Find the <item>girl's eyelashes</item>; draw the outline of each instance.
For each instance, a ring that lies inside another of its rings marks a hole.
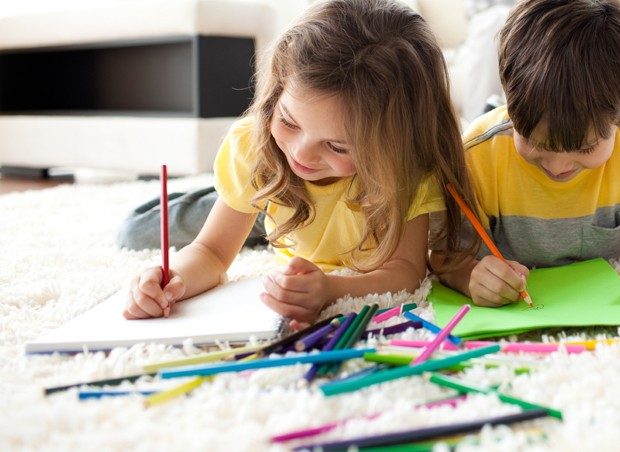
[[[279,119],[280,122],[286,127],[293,130],[297,130],[298,128],[297,126],[289,121],[282,115],[278,115]]]
[[[327,143],[327,145],[329,148],[331,150],[336,153],[341,154],[345,154],[348,152],[347,149],[341,148],[336,146],[331,143]]]

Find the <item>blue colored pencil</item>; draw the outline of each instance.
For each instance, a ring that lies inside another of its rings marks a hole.
[[[90,390],[80,390],[78,394],[79,400],[83,400],[93,398],[99,398],[113,396],[125,396],[137,394],[140,395],[149,395],[153,394],[158,391],[152,390],[128,390],[124,391],[118,390],[110,390],[106,391],[102,390],[98,391]]]
[[[189,376],[206,376],[224,372],[236,372],[253,369],[258,369],[293,365],[299,363],[313,363],[338,362],[354,358],[361,357],[368,352],[374,352],[375,348],[367,348],[363,349],[348,349],[314,353],[287,357],[258,359],[250,361],[239,361],[209,364],[200,366],[194,366],[164,369],[160,371],[161,378],[173,378]]]

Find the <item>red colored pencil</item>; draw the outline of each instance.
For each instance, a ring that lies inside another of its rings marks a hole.
[[[162,164],[160,176],[161,185],[160,212],[160,231],[162,260],[162,276],[161,287],[163,288],[169,283],[169,262],[168,227],[168,207],[167,184],[167,166]]]
[[[447,188],[450,193],[468,218],[481,238],[485,243],[494,256],[500,259],[504,262],[507,262],[499,250],[488,235],[484,228],[456,190],[453,188],[451,184],[447,184]],[[524,301],[531,307],[533,307],[533,303],[529,295],[525,289],[519,293]]]

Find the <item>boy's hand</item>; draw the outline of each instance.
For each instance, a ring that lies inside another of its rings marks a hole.
[[[497,307],[516,302],[521,300],[520,292],[524,290],[526,285],[526,280],[529,273],[528,268],[514,261],[509,261],[505,262],[494,256],[490,255],[483,258],[474,268],[471,273],[469,284],[469,289],[473,303],[479,306]]]
[[[317,319],[327,300],[328,294],[328,279],[321,269],[312,263],[302,258],[294,257],[283,270],[274,272],[264,277],[263,282],[265,292],[261,294],[261,300],[274,311],[285,317],[292,319],[290,326],[294,330],[300,329],[308,324],[312,323]]]
[[[168,316],[175,301],[180,299],[183,295],[185,291],[185,284],[181,277],[174,271],[170,271],[170,280],[163,290],[161,289],[162,274],[162,270],[160,266],[149,268],[131,281],[130,288],[125,309],[123,315],[126,319],[131,320],[157,317]]]

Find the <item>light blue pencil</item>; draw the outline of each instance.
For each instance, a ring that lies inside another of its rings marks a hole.
[[[166,369],[160,371],[161,378],[171,378],[200,375],[205,376],[225,372],[235,372],[254,369],[294,365],[298,363],[313,363],[336,362],[364,356],[364,353],[375,352],[376,348],[364,348],[362,349],[346,349],[330,351],[278,358],[272,358],[258,359],[250,361],[240,361],[198,366],[182,367]]]

